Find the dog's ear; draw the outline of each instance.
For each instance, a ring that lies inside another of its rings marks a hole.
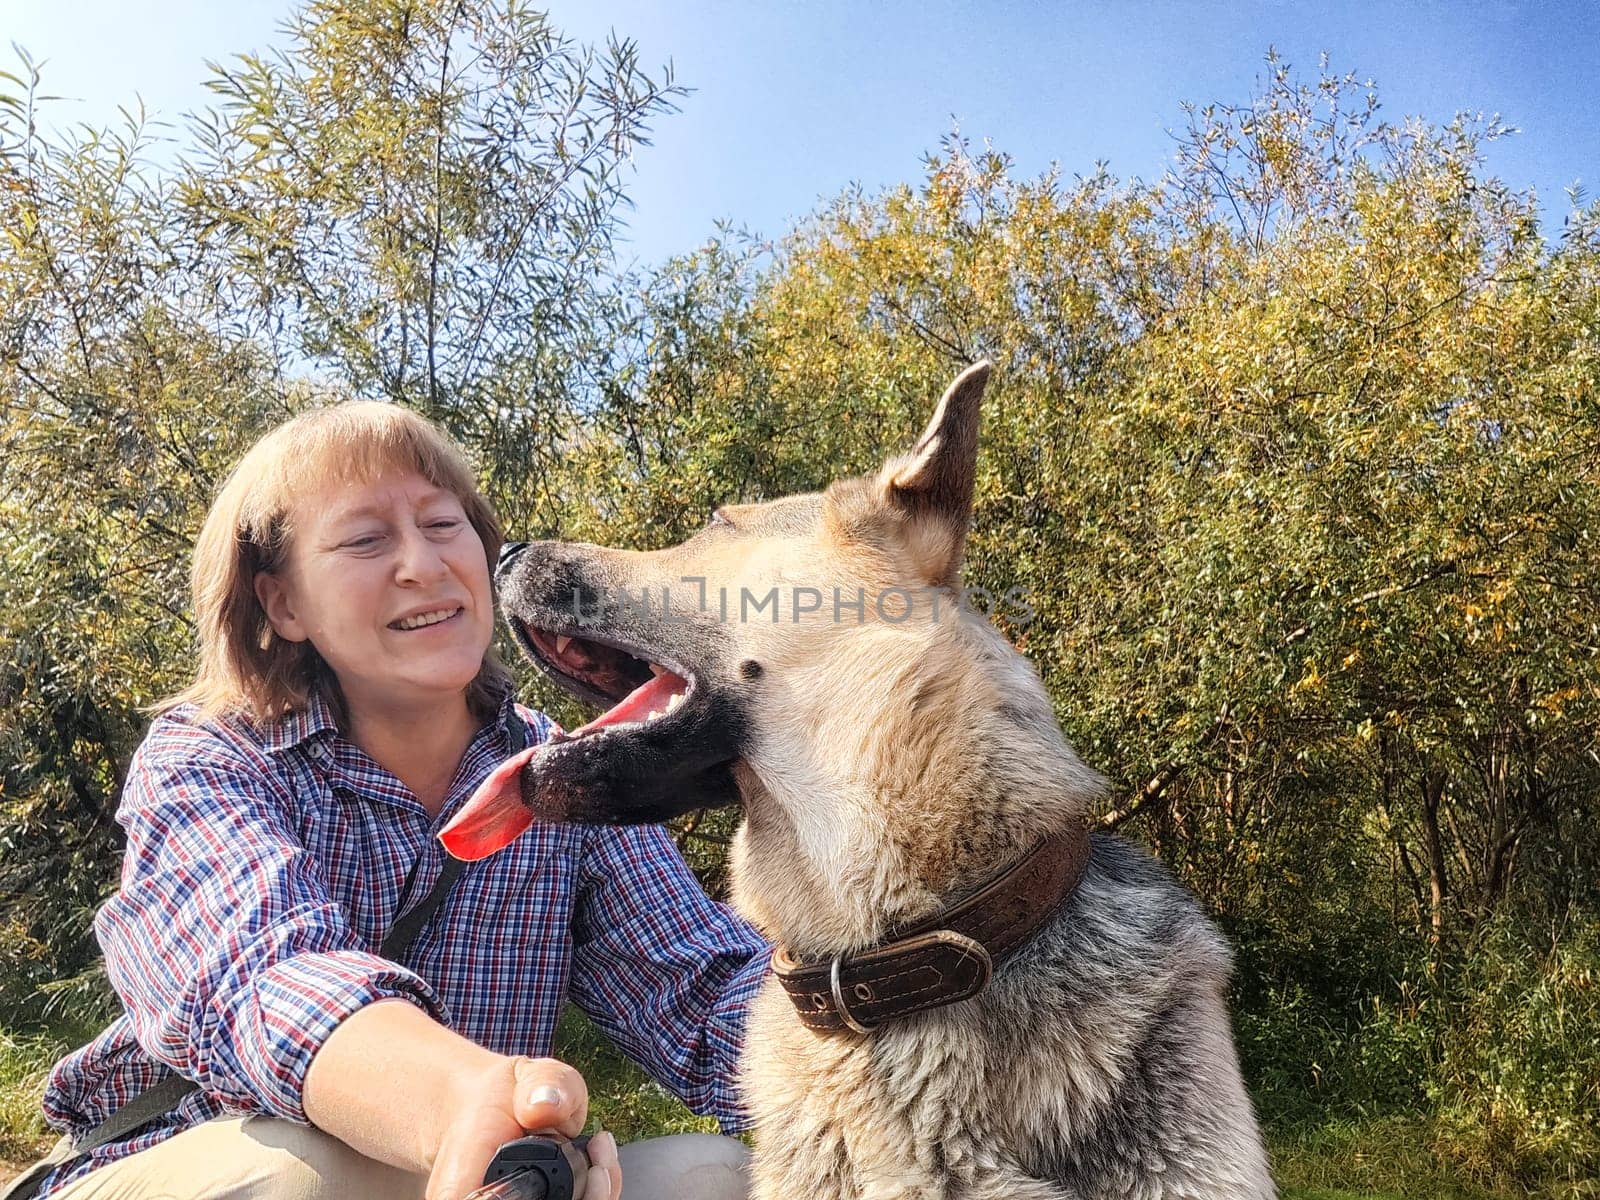
[[[912,521],[917,555],[929,584],[955,587],[972,509],[981,401],[992,365],[985,359],[965,369],[946,390],[929,423],[909,453],[887,461],[877,479],[881,500],[903,512]]]

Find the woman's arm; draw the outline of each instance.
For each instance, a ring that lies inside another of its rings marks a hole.
[[[427,982],[415,973],[370,951],[328,889],[323,864],[299,840],[289,786],[266,751],[217,729],[164,717],[156,722],[132,763],[117,816],[128,836],[119,890],[97,914],[96,929],[111,978],[144,1050],[235,1108],[304,1122],[301,1095],[306,1069],[330,1033],[349,1015],[379,1000],[400,999],[441,1020],[444,1007]]]
[[[298,839],[292,818],[294,800],[266,754],[215,730],[168,719],[158,721],[134,760],[117,818],[129,836],[120,889],[96,918],[108,971],[144,1050],[236,1108],[306,1122],[311,1102],[321,1127],[365,1153],[414,1170],[435,1172],[429,1196],[454,1200],[478,1182],[498,1142],[521,1135],[524,1117],[541,1127],[577,1128],[586,1116],[586,1096],[575,1072],[552,1060],[512,1059],[490,1053],[443,1027],[444,1010],[426,980],[368,950],[327,890],[321,864]],[[553,1083],[561,1094],[533,1103],[532,1090]]]
[[[579,876],[579,896],[573,923],[574,952],[570,994],[620,1048],[698,1112],[715,1114],[726,1133],[743,1129],[749,1123],[736,1091],[737,1069],[748,1005],[768,970],[771,949],[755,930],[725,906],[710,900],[683,860],[667,831],[661,826],[594,828],[588,836]]]

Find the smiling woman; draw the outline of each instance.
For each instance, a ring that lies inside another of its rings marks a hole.
[[[127,1011],[98,1038],[56,1064],[44,1100],[46,1120],[66,1134],[54,1153],[5,1194],[83,1200],[114,1195],[461,1198],[478,1184],[498,1147],[532,1129],[577,1134],[587,1119],[587,1089],[578,1071],[545,1055],[569,997],[631,1057],[698,1111],[714,1113],[730,1131],[745,1124],[733,1081],[747,1005],[767,967],[769,949],[751,929],[704,895],[661,827],[601,829],[534,822],[516,799],[519,768],[559,734],[550,720],[513,703],[508,675],[491,652],[500,528],[458,450],[430,423],[396,405],[351,403],[305,413],[270,433],[245,456],[219,492],[196,544],[192,582],[201,656],[194,684],[165,703],[133,761],[117,816],[129,839],[120,888],[95,921],[109,976]],[[590,1141],[585,1200],[610,1200],[626,1173],[631,1198],[693,1193],[714,1200],[743,1196],[743,1144],[703,1135],[616,1146],[604,1133]],[[487,780],[504,788],[524,820],[471,870],[447,869],[438,836]]]
[[[196,546],[194,574],[196,617],[201,624],[201,661],[195,682],[171,703],[193,703],[207,716],[242,707],[259,719],[271,719],[305,705],[313,690],[324,689],[337,712],[345,710],[347,686],[361,687],[385,669],[419,670],[412,647],[378,636],[390,623],[432,614],[428,603],[443,596],[474,612],[452,647],[459,654],[475,633],[483,640],[467,682],[468,707],[487,718],[509,679],[488,648],[492,617],[487,574],[504,537],[461,455],[435,429],[403,408],[379,403],[356,403],[312,411],[274,430],[245,455],[219,495]],[[392,595],[383,595],[398,552],[401,572],[415,572],[418,540],[439,545],[448,580],[395,580]],[[343,636],[345,623],[367,627],[349,644]],[[242,556],[227,552],[236,541],[244,545]],[[322,633],[323,647],[310,634],[313,625]]]
[[[255,591],[274,635],[287,643],[310,645],[342,697],[357,742],[370,741],[381,729],[405,727],[413,719],[436,720],[442,704],[471,724],[470,706],[448,703],[462,695],[484,669],[493,627],[493,604],[484,539],[468,521],[461,498],[418,473],[392,469],[362,485],[332,484],[296,499],[289,512],[291,550],[281,563],[255,573]],[[432,813],[444,801],[442,786],[408,781]]]

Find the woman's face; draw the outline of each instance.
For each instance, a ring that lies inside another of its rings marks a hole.
[[[309,640],[336,674],[353,717],[461,698],[478,671],[493,632],[493,599],[485,548],[458,498],[412,472],[395,472],[366,483],[336,485],[300,500],[291,516],[292,542],[284,568],[256,576],[256,592],[276,633],[289,641]]]

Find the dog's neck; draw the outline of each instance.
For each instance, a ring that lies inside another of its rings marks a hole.
[[[1053,834],[1080,820],[1104,783],[1075,756],[1057,726],[1046,694],[1030,666],[1001,641],[1006,654],[989,659],[976,677],[953,672],[928,675],[950,685],[925,687],[909,702],[916,712],[899,714],[893,754],[872,754],[868,771],[859,756],[815,753],[764,772],[742,765],[739,781],[747,817],[734,842],[734,903],[766,933],[793,954],[816,958],[876,945],[889,930],[925,918],[956,901]]]

